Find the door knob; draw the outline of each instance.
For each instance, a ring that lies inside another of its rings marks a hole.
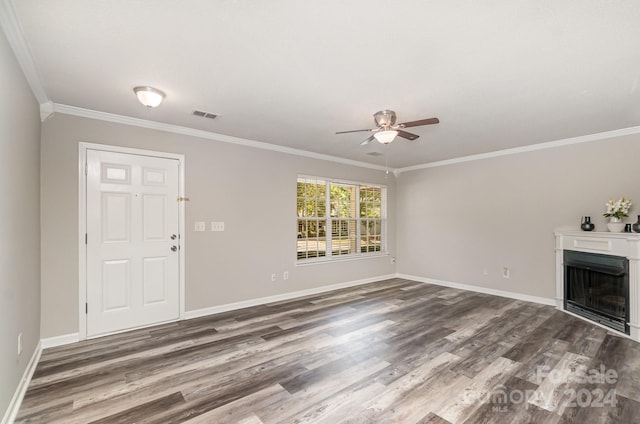
[[[175,245],[174,244],[171,248],[171,249],[173,252],[177,251],[177,246]]]

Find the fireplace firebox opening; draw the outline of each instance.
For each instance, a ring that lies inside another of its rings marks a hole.
[[[628,335],[629,330],[629,260],[624,257],[568,250],[564,250],[564,306],[566,310]]]

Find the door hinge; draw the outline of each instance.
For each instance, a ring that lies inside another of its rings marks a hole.
[[[89,234],[85,233],[85,244],[88,244],[88,235]]]
[[[85,313],[88,314],[88,303],[85,303]]]

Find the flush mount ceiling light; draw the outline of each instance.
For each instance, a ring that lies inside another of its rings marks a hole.
[[[138,99],[143,105],[147,107],[152,108],[159,106],[165,96],[165,93],[155,88],[148,86],[136,86],[133,90],[136,95]]]
[[[374,137],[379,143],[384,144],[388,144],[392,142],[398,134],[398,131],[394,130],[385,130],[374,133]]]

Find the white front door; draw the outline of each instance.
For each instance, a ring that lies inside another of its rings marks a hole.
[[[179,250],[179,161],[175,159],[103,151],[88,149],[86,158],[87,168],[86,218],[87,228],[87,333],[89,337],[178,319],[180,311]]]

